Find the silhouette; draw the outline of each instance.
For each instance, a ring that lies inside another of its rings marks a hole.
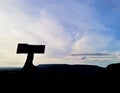
[[[85,93],[95,93],[100,92],[102,93],[103,91],[108,93],[109,92],[113,91],[116,92],[120,91],[119,87],[120,81],[120,75],[119,77],[120,69],[120,64],[111,64],[106,67],[101,67],[94,65],[79,65],[59,64],[43,64],[35,66],[34,67],[33,61],[34,57],[34,53],[44,53],[45,49],[45,45],[34,45],[22,44],[18,44],[17,53],[24,53],[28,54],[26,61],[26,62],[23,67],[23,68],[7,69],[9,68],[2,70],[1,68],[0,71],[0,91],[9,92],[16,92],[17,89],[20,92],[32,92],[34,93],[40,91],[48,92],[53,92],[57,93],[58,91],[63,92],[67,92],[64,90],[70,91],[74,93],[76,92]],[[24,74],[23,72],[24,70],[25,72]],[[37,74],[36,72],[37,70]]]
[[[17,53],[27,53],[27,55],[28,53],[27,58],[22,70],[26,71],[30,71],[31,69],[31,71],[36,69],[36,66],[33,65],[34,53],[44,53],[45,49],[45,45],[34,45],[22,44],[18,44]]]

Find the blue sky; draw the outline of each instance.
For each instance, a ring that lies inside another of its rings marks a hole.
[[[43,55],[35,55],[34,64],[50,64],[54,63],[63,64],[90,64],[102,66],[106,66],[111,63],[119,63],[120,45],[120,36],[119,38],[120,30],[119,22],[120,16],[120,11],[119,13],[120,5],[119,0],[18,0],[5,0],[0,2],[0,44],[1,42],[0,49],[0,67],[13,66],[23,66],[24,62],[26,58],[26,55],[20,55],[16,54],[17,45],[18,43],[41,44],[46,44],[46,53]],[[79,54],[81,53],[111,53],[117,55],[117,58],[113,59],[114,58],[99,58],[97,59],[87,58],[83,60],[80,56],[72,57],[71,54]]]

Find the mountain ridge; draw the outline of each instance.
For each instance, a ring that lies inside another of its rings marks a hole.
[[[106,90],[110,90],[110,91],[114,90],[119,87],[118,84],[120,83],[119,76],[119,72],[120,67],[119,64],[111,64],[105,68],[94,65],[76,65],[58,64],[43,64],[41,65],[37,65],[35,70],[32,71],[32,69],[29,71],[14,70],[10,71],[0,71],[0,89],[10,89],[14,90],[13,88],[17,89],[21,88],[21,90],[25,90],[34,91],[40,89],[45,89],[44,91],[48,89],[51,89],[51,92],[55,90],[55,89],[64,91],[64,89],[70,90],[68,89],[78,90],[79,92],[83,91],[88,92],[94,92],[96,93],[95,89],[97,90],[101,90],[101,92]],[[116,68],[115,70],[116,66],[118,71],[116,72]],[[115,72],[118,73],[116,75]],[[93,88],[94,86],[94,90]]]

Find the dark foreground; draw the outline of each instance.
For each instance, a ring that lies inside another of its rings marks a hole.
[[[20,92],[24,93],[26,91],[27,93],[30,92],[35,93],[43,91],[45,91],[41,93],[47,92],[47,91],[52,93],[53,92],[57,92],[55,93],[61,92],[61,93],[65,91],[76,93],[76,92],[83,93],[83,92],[90,93],[95,93],[102,92],[100,93],[108,92],[112,92],[114,93],[120,91],[119,86],[120,88],[120,75],[119,77],[120,71],[120,65],[118,64],[114,64],[112,65],[107,66],[109,67],[104,68],[96,66],[86,65],[41,65],[37,66],[37,69],[28,71],[22,71],[21,69],[11,70],[7,70],[0,71],[0,91],[9,92],[9,93],[16,92]]]

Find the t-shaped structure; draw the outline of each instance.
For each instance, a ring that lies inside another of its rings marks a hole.
[[[33,62],[34,54],[35,53],[44,53],[45,51],[45,45],[30,45],[22,43],[20,43],[19,45],[18,43],[17,52],[18,53],[22,53],[26,54],[24,53],[28,54],[27,57],[26,62],[23,68],[28,69],[33,67],[34,66],[32,60]]]

